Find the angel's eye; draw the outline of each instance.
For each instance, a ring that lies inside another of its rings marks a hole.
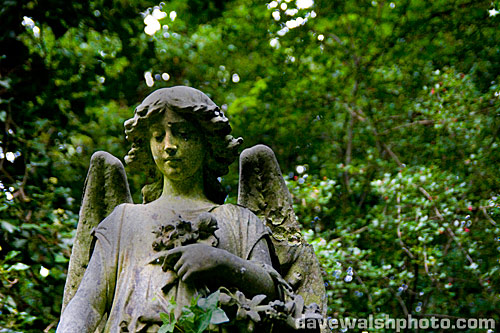
[[[179,131],[179,135],[184,141],[188,141],[190,137],[190,133],[188,132],[181,131],[180,133]]]
[[[161,142],[163,140],[164,134],[165,133],[159,132],[154,132],[153,135],[154,139],[158,142]]]

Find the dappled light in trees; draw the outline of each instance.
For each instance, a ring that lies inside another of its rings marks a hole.
[[[206,92],[231,119],[234,136],[243,136],[246,148],[261,142],[272,147],[286,176],[298,217],[324,266],[331,315],[367,317],[443,314],[454,317],[491,317],[499,320],[500,199],[499,158],[500,62],[499,1],[339,1],[335,0],[213,1],[200,0],[83,2],[53,0],[45,1],[6,2],[1,12],[3,27],[0,31],[0,306],[0,326],[16,331],[51,331],[57,322],[69,255],[85,176],[91,154],[103,149],[122,159],[126,152],[123,124],[139,101],[156,88],[185,84]],[[227,201],[235,200],[237,165],[233,165],[231,172],[220,180],[230,194]],[[138,202],[143,175],[131,173],[130,184]]]

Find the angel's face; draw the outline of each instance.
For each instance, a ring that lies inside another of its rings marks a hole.
[[[150,147],[156,165],[161,173],[166,177],[172,180],[181,181],[193,177],[197,172],[201,172],[202,166],[204,162],[204,153],[205,151],[201,135],[194,125],[175,112],[168,109],[158,116],[158,120],[153,122],[153,124],[150,128]]]

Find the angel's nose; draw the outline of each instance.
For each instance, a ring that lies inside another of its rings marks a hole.
[[[174,143],[174,138],[172,134],[167,131],[163,140],[163,148],[166,153],[170,156],[174,156],[176,153],[178,149],[178,148],[175,142]]]
[[[174,156],[176,154],[177,150],[177,146],[173,145],[167,145],[169,146],[165,146],[165,150],[168,155],[170,156]]]

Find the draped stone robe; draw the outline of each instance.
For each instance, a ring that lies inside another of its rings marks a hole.
[[[271,265],[271,255],[267,246],[268,234],[267,228],[263,224],[254,214],[244,207],[230,204],[209,206],[195,210],[176,211],[160,205],[159,200],[145,205],[123,204],[119,206],[105,219],[99,224],[95,231],[96,243],[88,268],[77,292],[63,313],[57,332],[92,332],[106,312],[108,318],[103,332],[156,332],[161,325],[160,312],[165,312],[170,299],[174,298],[177,304],[176,315],[180,314],[182,306],[189,305],[193,296],[199,294],[200,290],[181,282],[171,270],[163,271],[162,266],[152,263],[157,255],[152,246],[157,237],[152,231],[179,218],[193,221],[201,212],[209,212],[215,216],[218,226],[215,235],[219,241],[217,247],[225,250],[243,259],[254,260],[262,264]],[[263,241],[267,244],[263,247],[259,245],[259,251],[253,251],[257,244]]]

